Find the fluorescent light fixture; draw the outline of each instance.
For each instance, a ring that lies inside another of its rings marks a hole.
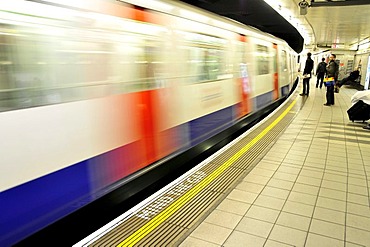
[[[368,38],[366,39],[365,39],[360,42],[359,41],[359,45],[362,45],[370,42],[370,39]]]
[[[359,46],[359,50],[364,50],[370,48],[370,43],[363,43],[365,44],[360,44]]]

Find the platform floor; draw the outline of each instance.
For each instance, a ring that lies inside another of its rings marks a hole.
[[[370,246],[370,131],[362,128],[366,123],[349,121],[347,111],[351,105],[350,99],[357,90],[344,87],[335,96],[335,106],[324,106],[326,89],[315,88],[313,77],[309,96],[298,96],[301,84],[283,108],[276,111],[275,116],[256,127],[221,153],[193,170],[155,195],[80,242],[74,246],[150,246],[211,247],[223,246],[228,247],[252,246],[257,247],[303,246],[308,247],[343,247]]]
[[[289,126],[254,169],[238,184],[226,198],[179,246],[183,247],[250,246],[278,247],[283,246],[327,247],[342,246],[350,247],[361,246],[370,246],[370,131],[361,128],[366,124],[349,121],[346,110],[351,106],[350,98],[357,90],[342,87],[335,95],[335,106],[324,106],[326,89],[315,88],[312,79],[309,97],[297,95],[301,109]]]

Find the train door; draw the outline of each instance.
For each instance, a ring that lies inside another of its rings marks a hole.
[[[279,99],[279,81],[278,64],[278,48],[277,44],[274,43],[273,46],[273,72],[272,70],[273,76],[273,98],[275,101],[278,97]]]
[[[281,49],[279,53],[279,86],[281,89],[281,96],[285,96],[285,95],[289,94],[289,82],[290,84],[288,65],[288,55],[286,51],[286,50]]]
[[[297,71],[296,72],[295,60],[295,56],[291,53],[289,53],[289,65],[290,67],[288,68],[290,77],[289,78],[290,81],[289,82],[291,86],[292,84],[295,79],[295,75]]]
[[[247,41],[247,37],[241,34],[238,43],[237,41],[235,58],[236,64],[235,66],[237,75],[240,92],[241,97],[238,112],[238,117],[241,117],[247,114],[251,111],[250,93],[251,91],[250,84],[250,80],[249,73],[247,65],[247,54],[246,49]]]

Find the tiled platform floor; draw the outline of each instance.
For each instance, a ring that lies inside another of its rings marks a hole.
[[[291,246],[322,247],[326,246],[331,247],[340,246],[344,247],[370,246],[370,130],[363,130],[364,123],[353,123],[349,121],[346,110],[351,106],[350,98],[357,90],[342,87],[339,93],[335,95],[335,106],[325,106],[325,88],[319,89],[313,88],[315,81],[311,80],[310,97],[297,96],[301,109],[294,120],[259,163],[213,212],[182,242],[181,247],[234,246],[270,247]]]

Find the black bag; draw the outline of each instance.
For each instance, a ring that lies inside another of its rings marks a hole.
[[[347,110],[348,115],[349,119],[353,122],[357,120],[357,121],[362,120],[363,122],[370,119],[370,105],[369,105],[365,103],[361,100],[360,100],[354,104],[351,108]]]

